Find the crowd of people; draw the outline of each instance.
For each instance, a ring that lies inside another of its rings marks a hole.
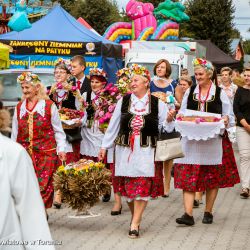
[[[131,212],[128,237],[138,239],[143,213],[150,199],[161,197],[168,198],[170,193],[171,169],[174,173],[174,187],[183,190],[184,214],[176,219],[176,223],[190,226],[195,224],[193,213],[193,207],[197,207],[202,200],[202,194],[206,195],[205,208],[202,223],[207,224],[213,223],[213,208],[219,188],[231,187],[240,182],[242,187],[240,195],[243,199],[249,197],[250,183],[250,68],[243,69],[243,79],[228,67],[221,68],[219,78],[212,63],[207,60],[198,58],[193,61],[194,76],[189,76],[187,69],[183,69],[179,80],[171,79],[171,65],[167,60],[163,59],[155,63],[153,79],[145,67],[138,65],[133,65],[129,68],[125,68],[119,71],[118,80],[122,80],[127,85],[127,90],[117,102],[107,129],[101,129],[96,118],[97,95],[108,85],[108,77],[106,72],[100,68],[90,69],[88,78],[84,73],[86,67],[84,57],[75,55],[70,61],[61,59],[56,63],[54,72],[55,82],[49,89],[45,89],[38,75],[25,72],[20,75],[17,80],[21,86],[23,95],[21,100],[16,107],[12,122],[11,139],[22,145],[26,152],[17,145],[18,157],[27,161],[26,165],[31,165],[30,156],[37,178],[45,210],[52,207],[53,203],[60,210],[63,198],[59,190],[53,190],[53,175],[59,165],[77,161],[82,158],[105,162],[112,172],[112,182],[115,200],[111,215],[116,216],[122,214],[122,197],[124,197]],[[184,157],[163,162],[155,161],[155,153],[159,130],[169,134],[175,130],[175,119],[184,117],[187,110],[212,113],[221,116],[224,122],[225,130],[216,136],[201,141],[191,140],[184,136],[181,140]],[[84,112],[84,116],[76,122],[74,128],[68,129],[62,126],[58,110],[64,108],[78,110]],[[14,194],[18,200],[23,199],[25,204],[27,187],[35,186],[34,179],[34,174],[31,170],[24,181],[16,172],[16,177],[27,183],[22,194],[18,192]],[[235,126],[240,158],[240,165],[236,165],[233,149],[228,135],[233,131],[229,129]],[[20,218],[19,224],[25,223],[26,214],[22,210],[17,210]],[[6,127],[4,114],[0,110],[1,118],[0,128]],[[103,201],[109,201],[110,193],[103,196]],[[41,209],[39,198],[34,198]],[[6,157],[6,161],[12,161]],[[12,168],[16,168],[15,162]]]

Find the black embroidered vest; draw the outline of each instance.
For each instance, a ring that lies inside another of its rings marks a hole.
[[[158,134],[158,98],[154,96],[150,95],[149,98],[149,113],[144,115],[142,115],[143,119],[143,126],[140,132],[140,146],[143,147],[148,147],[149,145],[153,147],[156,147],[156,143]],[[130,113],[131,97],[131,95],[127,95],[123,97],[121,112],[120,129],[117,137],[115,141],[116,146],[117,145],[126,146],[130,146],[130,136],[132,135],[132,131],[131,122],[135,114]]]
[[[216,86],[215,96],[212,96],[211,100],[207,101],[205,104],[204,112],[208,112],[222,114],[222,103],[220,97],[221,92],[221,88],[220,88]],[[190,89],[190,92],[188,98],[187,105],[187,109],[196,110],[200,111],[200,103],[198,99],[196,99],[196,95],[194,93],[196,86],[192,86]]]

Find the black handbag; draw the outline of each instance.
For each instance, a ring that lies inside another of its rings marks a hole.
[[[80,142],[82,139],[81,133],[81,129],[79,128],[76,128],[72,129],[65,129],[64,131],[66,135],[66,139],[69,143],[73,143]]]
[[[174,130],[171,132],[167,132],[162,129],[164,128],[162,128],[158,136],[158,141],[166,140],[171,139],[177,138],[181,138],[181,134],[175,130]]]

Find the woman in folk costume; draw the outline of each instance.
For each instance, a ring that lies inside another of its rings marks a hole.
[[[176,219],[177,224],[194,225],[194,220],[192,213],[195,196],[195,192],[201,192],[206,191],[206,204],[202,223],[207,224],[211,224],[213,220],[212,210],[219,188],[231,187],[240,181],[231,144],[227,136],[222,136],[218,135],[213,138],[203,141],[189,140],[186,138],[182,138],[182,143],[185,157],[175,160],[174,176],[175,184],[175,188],[179,188],[183,190],[183,199],[185,210],[184,216]],[[183,115],[186,109],[212,113],[221,115],[224,120],[225,127],[233,126],[234,122],[234,116],[232,110],[232,106],[225,92],[211,81],[214,69],[210,61],[198,58],[193,61],[195,77],[198,84],[186,91],[182,103],[179,115]]]
[[[98,121],[94,119],[95,115],[95,105],[98,105],[96,98],[97,94],[106,86],[107,82],[107,76],[106,72],[102,69],[98,68],[91,68],[89,72],[91,85],[92,90],[83,94],[83,98],[87,104],[86,113],[86,121],[83,125],[81,133],[82,137],[81,146],[80,148],[81,158],[90,159],[98,162],[98,155],[101,145],[104,134],[103,131],[100,131]]]
[[[107,150],[115,143],[115,176],[120,177],[119,186],[119,191],[121,195],[126,197],[132,215],[129,233],[130,238],[139,238],[139,228],[143,213],[150,197],[156,197],[163,194],[163,187],[162,164],[158,166],[154,161],[155,147],[159,129],[163,126],[166,131],[170,132],[175,128],[172,122],[174,115],[174,111],[168,112],[167,106],[157,98],[149,94],[149,90],[150,75],[148,70],[144,67],[137,65],[133,65],[131,69],[132,73],[130,88],[132,94],[128,94],[118,101],[109,125],[104,137],[99,155],[100,160],[104,158]]]
[[[29,72],[24,72],[16,79],[21,85],[23,95],[22,100],[18,103],[14,114],[12,126],[12,139],[21,144],[28,152],[31,156],[40,187],[40,191],[44,202],[45,208],[49,208],[52,206],[54,189],[53,191],[53,175],[56,170],[58,162],[58,156],[61,161],[66,161],[66,155],[65,151],[66,143],[66,137],[62,127],[57,108],[53,102],[47,98],[45,87],[42,84],[38,76]]]
[[[70,81],[70,71],[71,67],[70,60],[65,60],[60,58],[56,64],[54,74],[56,83],[51,87],[49,94],[50,99],[55,103],[58,109],[65,108],[76,110],[83,110],[83,100],[77,87],[72,85]],[[75,135],[79,133],[80,137],[80,128],[77,127],[73,129],[65,129],[64,132],[70,136],[66,136],[67,142],[67,163],[79,161],[80,157],[80,145],[81,137],[72,141],[73,140],[68,140],[71,135]],[[79,121],[79,126],[81,126],[81,121]]]
[[[121,194],[119,191],[119,184],[120,178],[116,176],[115,175],[115,165],[113,160],[109,162],[110,156],[111,155],[113,156],[114,149],[113,147],[109,149],[108,150],[108,154],[107,158],[109,163],[110,163],[110,167],[112,174],[112,183],[114,195],[114,198],[115,202],[113,207],[111,211],[111,215],[114,216],[120,215],[122,210],[122,203]],[[131,81],[130,79],[131,77],[131,72],[130,68],[125,67],[117,71],[116,75],[117,77],[117,81],[116,85],[122,95],[125,95],[129,93],[129,85]]]
[[[58,109],[65,108],[76,110],[83,109],[82,103],[83,100],[77,87],[72,85],[70,81],[70,76],[71,64],[70,60],[66,60],[61,58],[56,62],[54,74],[56,83],[50,88],[49,95],[50,99],[55,103]],[[66,164],[80,160],[80,145],[81,137],[80,132],[81,120],[76,125],[76,127],[72,129],[63,129],[66,134],[66,147],[67,157]],[[58,190],[55,195],[54,205],[57,209],[61,209],[61,196]]]

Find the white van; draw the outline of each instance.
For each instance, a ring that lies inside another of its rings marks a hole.
[[[42,82],[45,86],[51,86],[54,82],[54,69],[46,68],[32,68],[28,69],[14,69],[0,70],[0,84],[2,84],[3,88],[3,92],[1,96],[1,102],[2,100],[5,107],[9,107],[11,108],[16,106],[22,95],[21,88],[20,84],[17,83],[17,78],[21,73],[25,71],[27,72],[31,72],[38,75]]]

